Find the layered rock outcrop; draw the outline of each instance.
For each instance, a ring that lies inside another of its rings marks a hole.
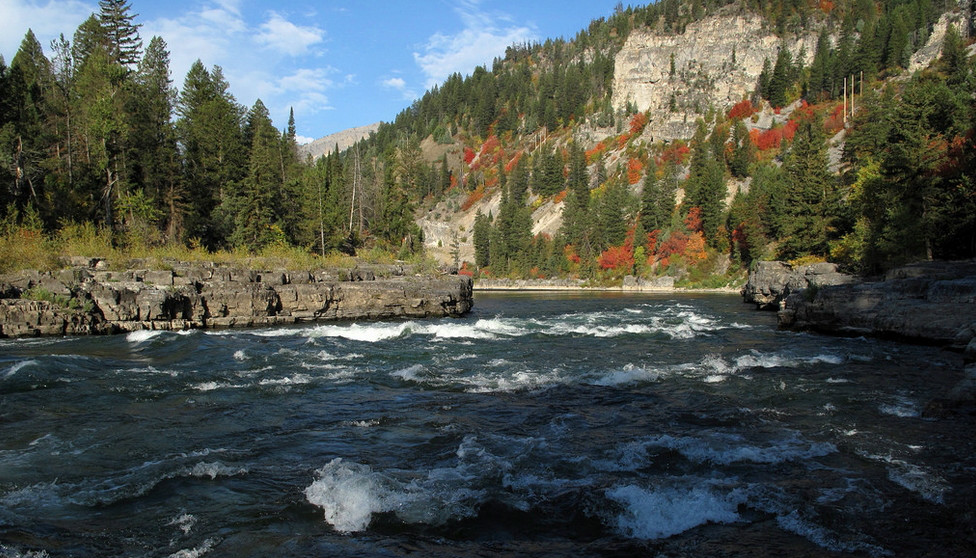
[[[145,329],[176,330],[195,328],[262,326],[310,321],[461,316],[473,307],[471,278],[461,276],[415,276],[401,266],[368,267],[309,271],[257,270],[206,264],[177,263],[165,270],[106,271],[87,265],[45,274],[33,271],[0,276],[0,337],[119,333]]]
[[[795,267],[787,263],[778,261],[755,262],[747,283],[742,292],[745,302],[755,303],[760,310],[779,310],[786,297],[812,286],[817,288],[825,286],[850,284],[858,281],[855,277],[839,272],[835,264],[819,263]]]
[[[780,325],[784,327],[854,335],[868,334],[936,344],[961,349],[971,345],[976,337],[976,262],[923,262],[892,270],[881,281],[867,281],[826,287],[790,294],[784,301],[778,315]]]
[[[681,34],[639,29],[632,32],[615,58],[612,104],[618,110],[632,102],[641,112],[650,110],[653,117],[644,132],[652,138],[669,140],[690,138],[694,133],[697,117],[711,106],[722,109],[732,106],[756,88],[765,58],[774,63],[779,47],[785,44],[795,58],[802,52],[807,56],[803,63],[809,63],[816,49],[817,30],[798,37],[780,38],[764,27],[762,18],[754,14],[726,11],[689,24]]]

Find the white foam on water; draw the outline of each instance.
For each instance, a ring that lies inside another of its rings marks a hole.
[[[918,407],[917,402],[907,397],[901,396],[896,396],[893,400],[887,403],[880,403],[878,407],[879,411],[884,414],[904,418],[916,418],[921,416],[921,412]]]
[[[193,385],[192,388],[198,391],[205,392],[213,391],[221,389],[238,389],[246,387],[240,384],[231,384],[227,382],[208,381],[199,383]]]
[[[198,463],[185,472],[190,476],[200,478],[209,477],[212,481],[219,477],[223,477],[244,475],[248,473],[248,469],[244,467],[230,467],[218,461],[216,462],[202,462]]]
[[[0,556],[7,558],[49,558],[50,556],[45,550],[38,551],[28,551],[24,553],[0,543]]]
[[[161,330],[139,330],[128,333],[125,338],[128,342],[136,344],[145,342],[157,337],[165,333]]]
[[[847,379],[843,378],[838,378],[831,377],[827,378],[826,383],[831,384],[842,384],[851,383],[851,381]]]
[[[627,364],[623,369],[615,370],[601,374],[599,377],[589,383],[599,386],[614,386],[625,385],[648,382],[658,382],[663,374],[659,371],[640,367],[633,364]]]
[[[862,540],[843,540],[835,533],[819,525],[803,519],[796,510],[788,514],[777,516],[777,524],[784,530],[801,536],[823,548],[833,551],[851,553],[862,552],[874,557],[891,556],[892,552],[872,543]]]
[[[411,366],[391,373],[391,376],[399,378],[405,381],[416,382],[420,382],[424,380],[421,376],[425,369],[424,365],[416,364]]]
[[[184,535],[189,535],[193,527],[197,522],[197,518],[191,514],[184,513],[176,517],[175,517],[166,524],[168,526],[173,526],[178,528],[182,531]]]
[[[664,434],[629,443],[617,449],[617,457],[604,464],[611,470],[635,470],[646,465],[649,454],[656,450],[665,449],[676,451],[693,462],[726,465],[734,463],[750,463],[773,464],[807,460],[837,452],[837,449],[833,444],[822,442],[814,442],[803,439],[799,433],[785,433],[777,439],[770,439],[765,446],[755,445],[736,433],[712,432],[696,436],[675,436]]]
[[[29,359],[31,360],[26,360],[15,363],[9,367],[4,372],[2,376],[3,379],[7,379],[15,375],[21,370],[26,367],[36,365],[40,363],[34,359]]]
[[[216,543],[215,539],[207,539],[199,546],[192,549],[184,549],[172,554],[170,554],[168,558],[199,558],[211,551]]]
[[[302,374],[295,374],[295,375],[278,378],[269,378],[259,381],[259,385],[266,386],[287,386],[302,385],[310,383],[311,379],[308,375]]]
[[[233,354],[233,358],[237,361],[244,361],[249,359],[250,358],[243,349],[239,349]]]
[[[722,383],[729,377],[725,375],[709,375],[701,380],[705,383]]]
[[[384,324],[380,323],[363,325],[358,324],[344,325],[324,325],[313,328],[307,333],[311,337],[335,337],[364,342],[373,343],[400,337],[411,331],[415,326],[413,321],[393,324]]]
[[[391,510],[395,505],[395,499],[387,481],[373,472],[369,466],[336,458],[316,472],[319,478],[304,490],[307,501],[323,509],[325,521],[342,533],[360,532],[366,529],[372,518],[372,514]]]
[[[924,500],[941,505],[944,501],[944,495],[951,490],[947,482],[938,475],[921,466],[899,460],[892,460],[888,470],[889,479],[912,492],[919,494]]]
[[[649,490],[633,485],[612,488],[605,493],[607,497],[623,506],[624,510],[616,519],[616,527],[621,534],[628,537],[651,540],[669,537],[707,523],[730,523],[740,520],[736,509],[742,497],[721,495],[709,488],[701,486],[687,488],[677,487],[663,487]]]

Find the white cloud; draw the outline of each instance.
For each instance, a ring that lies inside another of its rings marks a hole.
[[[503,55],[506,48],[515,43],[528,41],[536,39],[535,30],[529,27],[516,25],[505,15],[493,14],[483,11],[478,0],[462,0],[455,10],[465,27],[459,32],[452,35],[436,33],[429,38],[423,53],[415,52],[413,57],[427,78],[427,87],[442,83],[453,73],[470,74],[476,66],[490,63],[494,57]]]
[[[279,52],[295,56],[306,54],[311,46],[323,41],[324,31],[317,27],[296,25],[275,12],[271,12],[269,20],[260,26],[261,31],[256,38],[259,43]]]
[[[392,78],[388,79],[382,81],[382,85],[386,87],[403,91],[406,87],[406,83],[404,79],[397,77]]]
[[[300,135],[296,135],[295,140],[296,138],[296,142],[300,145],[305,145],[315,141],[316,138],[313,138],[305,136]]]
[[[336,85],[328,76],[336,71],[332,68],[327,67],[325,68],[302,68],[297,70],[290,75],[282,77],[278,85],[285,91],[323,91]]]
[[[50,56],[50,42],[62,33],[70,41],[77,27],[93,13],[98,11],[97,3],[77,0],[51,0],[43,1],[21,0],[0,0],[0,50],[9,66],[27,31],[31,29],[46,52]]]

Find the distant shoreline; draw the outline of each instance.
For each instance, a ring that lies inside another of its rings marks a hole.
[[[473,292],[615,292],[633,294],[666,294],[699,293],[741,295],[741,288],[737,287],[707,288],[693,288],[642,286],[614,286],[606,287],[560,284],[541,282],[534,282],[530,280],[519,280],[508,284],[500,284],[493,281],[488,284],[477,281],[473,283]]]

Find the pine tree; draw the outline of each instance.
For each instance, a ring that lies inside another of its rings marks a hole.
[[[826,255],[835,216],[833,212],[836,194],[835,180],[829,173],[822,122],[816,119],[805,119],[798,127],[792,147],[784,163],[784,169],[790,186],[786,196],[786,216],[782,232],[784,236],[780,256],[790,259],[809,254]]]
[[[182,233],[182,202],[183,194],[180,173],[180,162],[177,150],[175,126],[171,119],[176,95],[170,78],[169,55],[165,41],[159,37],[153,37],[138,68],[131,86],[133,91],[128,97],[131,136],[129,162],[134,183],[138,186],[144,198],[153,202],[142,214],[137,216],[131,207],[130,214],[144,223],[159,220],[166,237],[171,240],[178,240]]]
[[[121,66],[130,68],[136,65],[141,58],[142,42],[138,30],[141,24],[135,24],[134,20],[138,14],[130,14],[131,6],[127,0],[99,0],[99,11],[98,21],[105,34],[107,41],[108,52],[110,59]]]
[[[274,196],[280,189],[280,173],[278,165],[279,136],[271,122],[267,109],[259,98],[248,114],[249,126],[252,132],[252,141],[249,155],[248,174],[237,188],[233,189],[224,200],[225,211],[233,217],[233,229],[230,239],[232,245],[252,251],[256,251],[275,241],[277,236],[273,228],[275,216],[274,211]]]
[[[217,248],[226,240],[226,236],[234,228],[231,214],[214,214],[214,210],[226,197],[226,189],[240,182],[247,173],[247,156],[241,126],[243,111],[229,91],[219,66],[208,72],[199,59],[191,67],[186,77],[177,105],[177,132],[183,152],[184,182],[186,189],[186,207],[185,230],[188,238],[198,238],[207,248]]]
[[[480,207],[476,214],[473,229],[473,244],[475,255],[475,264],[479,269],[489,267],[491,264],[490,256],[491,252],[490,242],[491,238],[491,223],[489,217],[482,213]]]

